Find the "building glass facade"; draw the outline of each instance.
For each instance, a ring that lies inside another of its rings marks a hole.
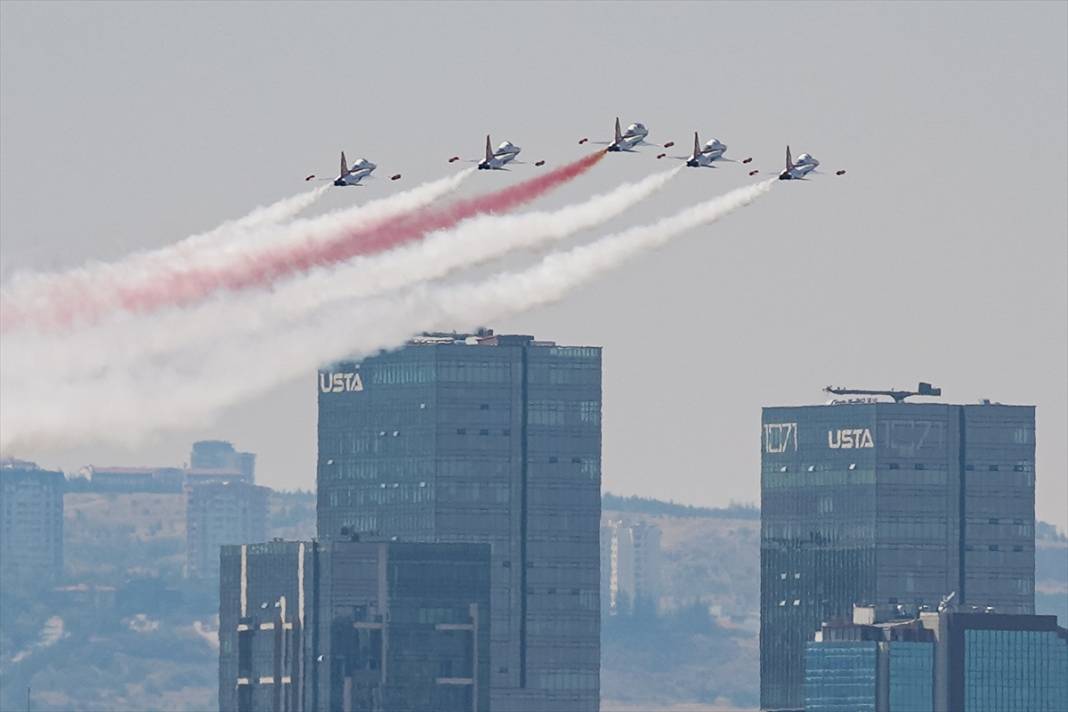
[[[804,648],[822,622],[848,616],[854,603],[938,606],[941,597],[953,591],[962,603],[991,606],[1008,613],[1033,613],[1034,584],[1034,408],[1028,406],[873,403],[765,408],[762,421],[761,646],[761,705],[763,709],[800,709],[803,703]]]
[[[1068,630],[1058,626],[1055,616],[1019,616],[977,613],[956,613],[943,616],[940,626],[941,649],[937,665],[941,704],[936,708],[941,712],[1062,712],[1068,699]]]
[[[889,670],[888,691],[889,711],[894,712],[933,712],[934,702],[934,645],[929,642],[894,641],[888,644]]]
[[[412,541],[487,543],[492,551],[491,674],[494,711],[580,712],[597,710],[599,695],[599,543],[601,439],[601,353],[598,347],[565,347],[524,336],[495,336],[485,331],[476,336],[429,335],[398,350],[355,362],[341,362],[319,372],[318,529],[321,541],[337,537],[342,528]]]
[[[874,641],[836,641],[823,643],[808,643],[805,656],[804,709],[808,712],[876,712],[876,694],[878,643]]]

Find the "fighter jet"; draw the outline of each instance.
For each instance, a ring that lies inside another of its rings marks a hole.
[[[334,186],[342,187],[349,186],[358,186],[363,179],[369,177],[378,166],[365,158],[358,158],[350,168],[347,163],[344,151],[342,151],[340,161],[340,174],[332,181]],[[304,181],[319,180],[328,180],[326,179],[317,179],[314,173],[306,177]],[[390,177],[392,181],[400,178],[400,173]]]
[[[786,147],[786,167],[779,175],[779,180],[796,180],[803,179],[819,165],[819,161],[806,152],[799,156],[796,163],[792,160],[789,146]]]
[[[628,126],[625,131],[621,130],[619,117],[615,117],[614,140],[610,142],[602,141],[596,141],[592,143],[608,146],[605,151],[612,152],[633,151],[637,146],[645,144],[654,145],[645,140],[648,135],[648,129],[641,123],[633,123]],[[675,142],[667,142],[663,147],[672,147]],[[580,145],[585,143],[590,139],[584,138],[579,141]]]
[[[509,141],[504,141],[494,150],[492,146],[491,138],[487,134],[486,139],[484,159],[469,159],[468,162],[477,163],[478,170],[506,170],[505,165],[514,161],[517,155],[521,152],[521,148]],[[454,156],[449,159],[449,164],[461,160],[460,156]],[[544,161],[540,161],[537,165],[544,165]]]
[[[713,167],[713,162],[718,160],[729,161],[734,161],[724,157],[727,146],[714,137],[702,146],[699,140],[698,132],[695,131],[693,150],[689,156],[671,156],[677,160],[685,160],[688,167]],[[752,159],[747,157],[741,163],[749,163]],[[658,159],[663,157],[667,154],[659,154]]]

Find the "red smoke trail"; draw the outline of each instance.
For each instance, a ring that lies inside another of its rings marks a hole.
[[[338,263],[358,255],[385,250],[421,237],[429,232],[454,226],[461,221],[481,214],[507,211],[536,199],[550,190],[579,176],[594,166],[605,155],[602,150],[542,175],[496,192],[442,206],[430,206],[341,234],[335,238],[273,248],[258,254],[244,256],[237,262],[226,266],[175,270],[139,283],[112,287],[109,294],[89,294],[56,296],[51,322],[63,326],[78,320],[92,321],[117,308],[132,312],[150,312],[164,307],[184,305],[204,298],[217,291],[267,286],[280,279],[314,268]],[[30,315],[11,308],[0,330],[34,320]]]
[[[431,206],[343,234],[333,239],[287,246],[267,251],[226,267],[177,271],[145,284],[117,289],[118,298],[122,308],[136,312],[150,311],[161,307],[182,305],[205,297],[218,290],[236,290],[269,285],[282,278],[312,269],[341,262],[358,255],[384,250],[421,237],[429,232],[454,226],[461,221],[476,215],[506,211],[538,198],[548,191],[586,172],[604,156],[603,151],[585,157],[546,174],[499,191],[439,207]]]

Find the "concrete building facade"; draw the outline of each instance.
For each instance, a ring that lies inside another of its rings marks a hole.
[[[608,520],[601,525],[601,587],[602,612],[608,614],[629,613],[640,607],[654,612],[658,609],[661,586],[660,581],[661,556],[661,529],[643,521]]]
[[[63,578],[63,497],[65,489],[64,473],[41,469],[35,463],[17,460],[0,460],[0,579],[5,587],[32,588],[52,586]]]
[[[486,712],[489,708],[489,546],[473,544],[421,544],[337,540],[328,543],[279,541],[222,548],[221,561],[219,707],[222,712]]]
[[[204,482],[185,485],[187,549],[186,572],[189,578],[216,578],[219,574],[219,550],[223,545],[261,542],[267,538],[267,526],[269,489],[240,481]]]

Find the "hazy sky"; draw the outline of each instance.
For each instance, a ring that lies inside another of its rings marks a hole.
[[[445,158],[459,152],[477,155],[486,131],[524,146],[524,157],[557,163],[582,154],[577,138],[610,134],[613,116],[648,124],[651,140],[687,142],[694,128],[729,145],[728,156],[752,155],[764,170],[779,168],[785,142],[822,160],[825,173],[805,183],[784,184],[757,204],[589,285],[563,302],[489,327],[567,343],[605,346],[604,488],[711,505],[759,499],[760,406],[823,402],[823,385],[912,386],[922,378],[943,387],[946,401],[968,403],[983,397],[1038,406],[1038,516],[1068,527],[1068,7],[1067,3],[595,4],[289,4],[5,3],[0,3],[0,270],[5,278],[22,268],[53,269],[161,246],[304,188],[303,175],[335,169],[338,148],[377,161],[383,173],[403,172],[407,187],[451,172]],[[219,436],[258,453],[260,481],[275,487],[315,487],[315,377],[314,373],[183,432],[167,433],[132,450],[107,446],[13,454],[72,470],[83,464],[172,464],[185,461],[191,440]],[[666,190],[599,232],[654,218],[749,181],[739,165],[685,173]],[[661,168],[652,151],[613,157],[538,205],[555,207]],[[381,179],[365,189],[332,191],[318,209],[331,209],[401,189]],[[477,175],[464,188],[469,194],[520,179],[534,168],[530,165],[507,174]],[[41,398],[48,398],[49,374],[25,374],[41,383]]]

